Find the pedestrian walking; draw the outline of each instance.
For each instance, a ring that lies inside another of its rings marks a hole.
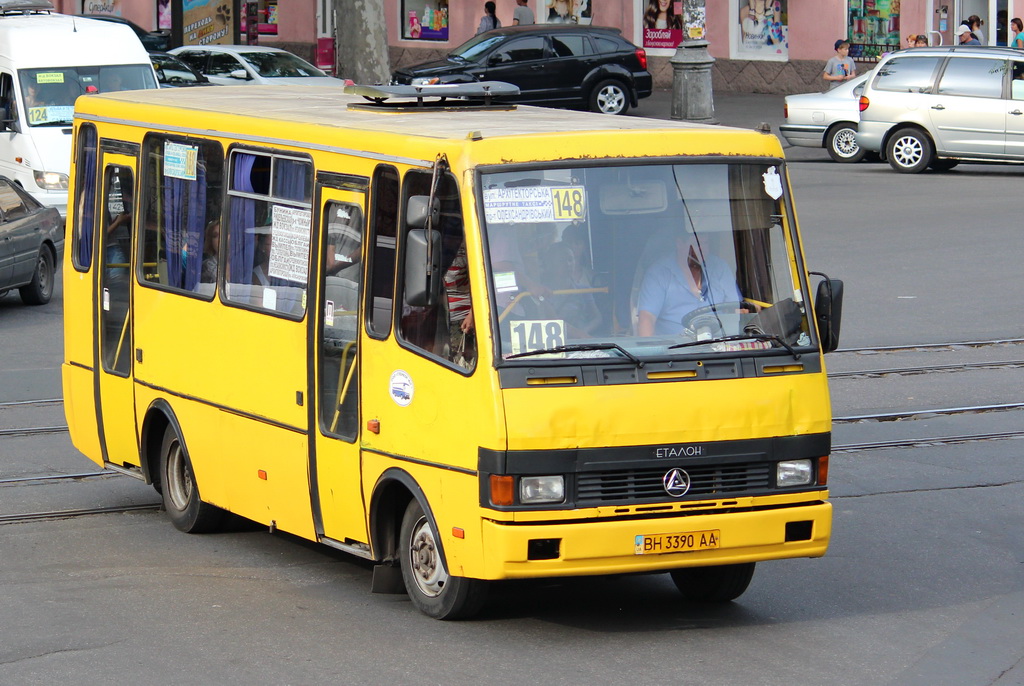
[[[535,24],[535,17],[534,12],[528,7],[528,0],[516,0],[517,5],[513,13],[513,25],[530,25]]]
[[[501,23],[496,16],[496,4],[492,0],[488,0],[484,5],[485,13],[481,20],[480,24],[476,33],[478,34],[501,27]]]

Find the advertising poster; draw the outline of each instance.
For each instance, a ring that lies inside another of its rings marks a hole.
[[[739,36],[734,54],[737,59],[788,60],[788,19],[787,8],[788,0],[738,0],[737,27]]]
[[[406,0],[403,4],[405,11],[405,22],[403,28],[403,38],[414,40],[428,40],[447,41],[449,36],[448,11],[448,4],[446,0]]]
[[[537,23],[577,24],[586,25],[592,24],[593,20],[592,7],[593,0],[542,0],[537,6],[536,19]]]
[[[661,49],[674,50],[683,41],[683,0],[647,0],[642,21],[642,46],[646,49]]]
[[[233,20],[232,11],[233,3],[226,3],[221,0],[183,0],[182,7],[183,45],[233,44]]]

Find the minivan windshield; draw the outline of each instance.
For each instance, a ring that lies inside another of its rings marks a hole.
[[[60,67],[19,70],[19,80],[29,126],[66,126],[72,123],[75,100],[81,95],[88,93],[98,93],[153,88],[157,87],[151,64],[141,65],[114,65],[75,67]]]
[[[530,363],[549,358],[642,360],[683,355],[753,351],[788,354],[813,343],[799,261],[785,204],[783,174],[775,162],[659,164],[611,167],[570,167],[483,173],[481,191],[490,270],[490,288],[496,307],[502,359]]]

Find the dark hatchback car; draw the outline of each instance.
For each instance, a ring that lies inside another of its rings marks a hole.
[[[149,56],[155,70],[160,88],[206,86],[213,85],[206,76],[196,71],[180,59],[171,54],[159,52],[150,52]]]
[[[62,251],[64,239],[63,222],[57,209],[43,206],[19,186],[5,177],[0,176],[0,297],[10,289],[18,288],[22,301],[30,305],[43,305],[50,301],[54,287],[55,266]]]
[[[586,107],[601,113],[622,114],[652,92],[652,76],[647,70],[646,53],[620,35],[619,29],[587,26],[529,25],[496,29],[478,35],[452,51],[446,58],[398,69],[392,75],[392,82],[401,85],[417,85],[429,83],[454,83],[483,80],[508,82],[520,88],[517,102],[562,107]]]
[[[133,22],[122,17],[113,15],[86,14],[81,16],[92,19],[123,24],[129,27],[138,36],[144,47],[148,51],[165,51],[171,49],[171,36],[168,30],[147,31]]]

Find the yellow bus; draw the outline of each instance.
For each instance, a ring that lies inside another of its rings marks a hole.
[[[805,266],[782,149],[776,137],[764,132],[506,105],[486,97],[500,86],[476,85],[430,97],[431,88],[230,87],[141,91],[83,96],[76,104],[69,228],[72,234],[64,269],[65,354],[62,386],[73,445],[97,464],[154,484],[174,525],[187,533],[215,530],[229,513],[374,561],[373,590],[408,593],[418,610],[442,620],[469,616],[479,609],[492,580],[666,571],[689,600],[729,602],[747,589],[756,561],[825,555],[832,525],[827,486],[831,417],[823,354],[837,346],[842,282],[812,277]]]

